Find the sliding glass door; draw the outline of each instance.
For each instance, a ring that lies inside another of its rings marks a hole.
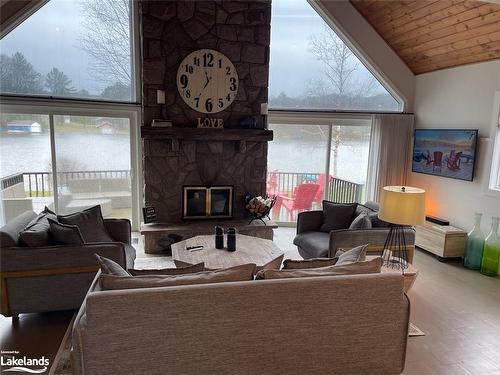
[[[63,108],[40,109],[39,113],[31,114],[3,110],[0,119],[1,123],[0,134],[1,157],[0,168],[3,221],[7,221],[27,210],[41,211],[45,205],[60,214],[65,214],[82,210],[100,204],[104,217],[129,218],[136,227],[138,220],[138,183],[133,172],[138,164],[133,162],[137,156],[135,127],[137,112],[127,111],[103,111],[102,116],[86,114],[82,109],[77,111]]]
[[[269,129],[274,130],[274,140],[269,144],[268,161],[267,194],[278,196],[272,212],[273,219],[280,223],[295,223],[299,212],[320,208],[323,199],[339,202],[364,202],[371,129],[371,116],[346,116],[327,114],[310,113],[274,112],[269,116]]]
[[[130,122],[129,118],[57,115],[54,118],[55,148],[58,192],[57,197],[58,211],[63,214],[79,211],[100,204],[103,216],[132,219],[131,163],[130,140]]]

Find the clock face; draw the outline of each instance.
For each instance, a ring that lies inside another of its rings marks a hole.
[[[200,49],[186,56],[181,63],[178,69],[177,76],[177,86],[180,94],[185,103],[198,112],[207,113],[217,113],[227,108],[233,101],[237,94],[239,82],[236,70],[232,62],[224,55],[216,50],[208,49]]]

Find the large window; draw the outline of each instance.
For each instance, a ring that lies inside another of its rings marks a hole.
[[[276,204],[272,212],[273,219],[281,223],[291,223],[296,221],[299,212],[320,208],[323,199],[339,202],[363,202],[365,198],[371,128],[371,116],[354,115],[350,116],[301,114],[290,112],[288,113],[271,113],[268,127],[274,131],[274,140],[269,144],[267,194],[277,196]]]
[[[399,111],[403,107],[360,61],[337,35],[316,12],[306,0],[273,0],[271,31],[269,104],[271,108],[300,109],[322,109],[382,111]]]
[[[40,9],[3,38],[0,42],[0,90],[2,94],[15,94],[117,101],[134,101],[132,72],[131,23],[131,5],[129,0],[51,0]]]
[[[46,206],[62,214],[79,211],[99,204],[104,217],[128,218],[136,223],[137,201],[133,163],[136,116],[134,112],[124,110],[120,111],[101,109],[100,113],[95,109],[85,111],[81,109],[58,107],[43,108],[39,107],[30,108],[35,114],[22,112],[26,107],[13,105],[3,108],[0,117],[0,135],[1,157],[0,162],[1,192],[4,220],[8,221],[26,210],[32,210],[39,212]]]

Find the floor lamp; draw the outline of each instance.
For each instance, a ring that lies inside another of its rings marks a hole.
[[[404,233],[405,229],[411,226],[421,224],[425,221],[425,190],[413,187],[395,186],[387,186],[382,189],[380,204],[380,209],[378,215],[380,219],[391,224],[388,236],[385,242],[383,250],[383,255],[384,265],[389,267],[402,269],[403,274],[408,265],[408,259],[407,254],[406,241]]]

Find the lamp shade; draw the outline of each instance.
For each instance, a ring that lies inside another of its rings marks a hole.
[[[380,205],[380,209],[378,215],[380,219],[393,224],[404,225],[413,225],[422,224],[425,220],[425,190],[413,187],[393,186],[385,186],[382,191]]]

